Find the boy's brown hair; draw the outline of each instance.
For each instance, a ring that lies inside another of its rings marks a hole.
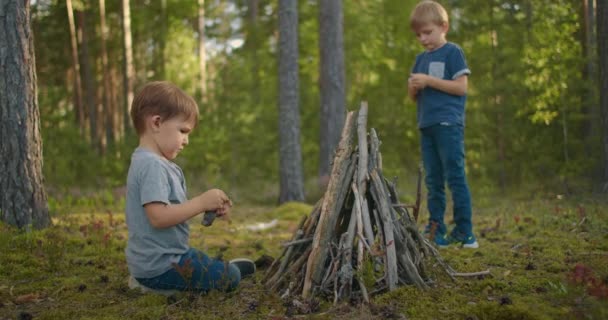
[[[146,117],[154,115],[159,115],[163,121],[168,120],[177,116],[183,116],[187,119],[192,119],[197,126],[199,113],[198,106],[194,99],[172,83],[164,81],[155,81],[147,84],[141,89],[135,97],[131,106],[130,115],[134,126],[138,135],[141,136],[145,131],[145,121]]]
[[[410,18],[410,26],[412,30],[416,30],[428,23],[433,23],[440,26],[449,23],[449,20],[447,12],[443,6],[436,2],[431,0],[424,0],[419,3],[416,6],[412,11]]]

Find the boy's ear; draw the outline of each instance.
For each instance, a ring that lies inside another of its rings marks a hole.
[[[147,123],[152,132],[156,132],[160,127],[161,121],[162,123],[162,117],[161,119],[160,115],[151,115],[153,116],[149,116],[147,120]]]
[[[446,33],[448,32],[449,28],[449,22],[444,22],[442,26],[443,32]]]

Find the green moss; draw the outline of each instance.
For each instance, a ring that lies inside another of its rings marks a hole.
[[[473,216],[481,247],[475,251],[452,247],[440,251],[443,258],[458,272],[472,272],[490,270],[491,275],[482,277],[458,277],[452,282],[435,263],[428,265],[435,283],[426,291],[409,286],[372,297],[372,306],[334,306],[331,302],[321,301],[321,313],[309,316],[314,319],[384,318],[386,314],[402,314],[411,319],[564,319],[578,318],[599,319],[608,318],[608,302],[589,295],[586,286],[567,282],[576,264],[581,264],[591,269],[597,279],[608,280],[608,266],[606,262],[608,219],[607,205],[585,204],[587,215],[586,222],[576,227],[580,219],[577,214],[579,203],[559,203],[563,213],[555,214],[553,201],[511,202],[499,198],[496,206]],[[256,319],[281,318],[286,316],[287,308],[276,292],[268,292],[261,282],[262,273],[245,280],[236,292],[225,294],[214,292],[204,296],[183,293],[169,299],[158,295],[145,295],[127,288],[126,280],[128,275],[124,254],[127,233],[123,215],[115,214],[111,217],[105,214],[64,214],[55,218],[55,226],[44,230],[25,233],[0,224],[0,314],[9,318],[19,318],[20,312],[27,312],[37,319],[226,319],[249,318]],[[202,227],[196,217],[191,223],[191,245],[207,250],[212,256],[222,252],[225,258],[244,256],[254,258],[266,253],[277,258],[282,250],[280,243],[290,239],[301,218],[311,213],[314,207],[301,203],[288,203],[277,208],[240,205],[233,207],[232,222],[219,221],[209,228]],[[370,287],[377,276],[368,266],[358,273]],[[246,230],[248,225],[271,222],[274,218],[279,222],[273,227],[257,231]],[[15,304],[18,297],[35,293],[38,300]],[[486,231],[481,237],[481,229],[495,227],[498,218],[502,221],[499,227]],[[517,224],[512,217],[516,214],[522,217]]]

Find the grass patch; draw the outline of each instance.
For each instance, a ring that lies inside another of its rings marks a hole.
[[[401,287],[392,292],[375,296],[369,306],[341,304],[335,305],[321,300],[316,312],[307,316],[314,319],[376,319],[395,318],[424,319],[608,319],[608,211],[604,202],[591,199],[546,199],[507,201],[503,199],[498,202],[486,201],[474,212],[475,228],[481,247],[475,251],[453,247],[440,251],[444,259],[459,272],[491,271],[489,276],[451,280],[438,272],[434,287],[424,292],[412,287]],[[127,234],[124,215],[94,208],[94,213],[69,213],[53,216],[54,226],[45,230],[25,233],[0,224],[0,319],[207,319],[284,319],[301,312],[288,301],[282,301],[277,293],[269,292],[260,281],[262,273],[245,280],[237,291],[227,294],[212,292],[206,295],[183,293],[170,297],[141,293],[127,288],[128,273],[124,257]],[[212,227],[202,227],[199,216],[191,221],[191,244],[213,256],[258,258],[264,255],[278,257],[281,251],[281,242],[290,240],[302,217],[313,211],[311,204],[289,203],[279,207],[240,205],[234,208],[231,221],[215,221]]]

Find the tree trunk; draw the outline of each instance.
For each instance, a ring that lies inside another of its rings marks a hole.
[[[82,88],[80,74],[80,64],[78,54],[78,46],[72,4],[71,0],[66,0],[66,4],[68,16],[69,27],[70,31],[71,49],[74,81],[73,84],[73,93],[74,95],[73,100],[75,112],[81,135],[82,137],[85,132],[85,114],[83,106]]]
[[[280,148],[279,152],[280,164],[280,190],[279,203],[291,201],[304,201],[304,194],[302,160],[300,140],[299,88],[298,47],[298,21],[297,0],[279,0],[279,137]]]
[[[98,153],[100,150],[98,118],[99,114],[97,110],[96,87],[92,69],[93,67],[90,60],[88,37],[88,25],[86,20],[87,14],[83,11],[77,11],[78,25],[81,32],[81,41],[80,45],[81,51],[81,55],[80,60],[82,64],[82,76],[84,84],[85,98],[88,113],[90,140],[91,145]]]
[[[259,41],[259,28],[257,20],[258,12],[259,0],[249,0],[249,4],[248,11],[250,24],[248,29],[249,33],[247,37],[247,42],[246,44],[251,56],[251,95],[255,106],[259,105],[261,100],[260,85],[261,80],[260,79],[258,55]]]
[[[200,84],[201,100],[203,104],[207,104],[207,84],[206,59],[205,36],[205,0],[198,0],[198,29],[199,51],[199,60],[200,80]]]
[[[608,36],[608,3],[605,1],[597,1],[597,30],[596,32],[597,36],[599,75],[600,106],[603,123],[603,127],[602,132],[604,149],[604,182],[608,184]]]
[[[133,56],[130,10],[129,0],[122,0],[122,18],[124,53],[124,70],[123,74],[124,76],[123,83],[125,104],[123,120],[123,133],[127,131],[131,126],[130,117],[131,103],[134,97],[133,79],[134,75]]]
[[[43,185],[42,164],[42,142],[39,130],[39,113],[38,109],[33,36],[30,27],[30,1],[9,0],[3,1],[0,10],[0,47],[0,86],[0,146],[0,218],[7,224],[26,229],[33,227],[37,229],[48,227],[51,223],[45,190]]]
[[[105,115],[105,127],[106,143],[112,145],[116,139],[114,125],[114,107],[112,97],[113,97],[112,90],[113,86],[111,80],[111,74],[109,68],[108,57],[106,45],[107,39],[107,32],[105,10],[105,0],[99,0],[100,11],[101,45],[103,80],[103,110],[102,115]],[[105,153],[106,144],[102,144],[102,154]]]
[[[505,126],[504,121],[503,103],[496,89],[493,90],[492,105],[496,116],[495,121],[496,130],[495,137],[495,141],[497,156],[499,181],[499,185],[502,191],[504,192],[506,188],[506,170],[505,165],[506,161],[504,130]],[[493,57],[491,70],[493,79],[497,79],[499,77],[497,72],[498,64],[498,33],[494,18],[494,5],[490,2],[490,13],[489,15],[491,28],[490,33],[490,38],[492,54]]]
[[[158,17],[160,19],[157,32],[154,33],[155,39],[156,44],[153,59],[154,59],[154,69],[155,73],[154,77],[155,79],[166,80],[166,64],[165,53],[168,30],[168,21],[167,0],[160,0],[160,11]]]
[[[320,0],[319,17],[320,75],[321,116],[320,131],[320,152],[319,171],[320,181],[325,181],[331,170],[331,161],[340,137],[345,117],[345,81],[343,39],[343,17],[341,0]]]

